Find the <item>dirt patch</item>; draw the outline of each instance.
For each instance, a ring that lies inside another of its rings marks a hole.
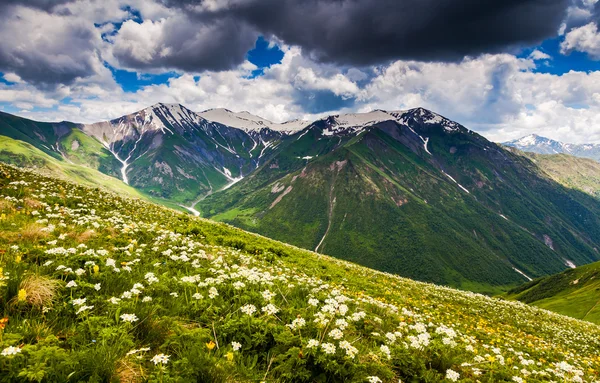
[[[274,194],[279,193],[285,189],[285,185],[281,185],[278,181],[276,184],[272,186],[271,190],[272,191],[270,192]]]
[[[337,168],[337,170],[338,172],[342,170],[345,165],[347,164],[347,160],[342,160],[344,161],[336,161],[330,165],[330,170],[333,171]]]
[[[292,186],[288,186],[283,192],[283,193],[278,196],[273,202],[270,206],[269,209],[271,209],[281,201],[285,195],[286,195],[292,191]]]

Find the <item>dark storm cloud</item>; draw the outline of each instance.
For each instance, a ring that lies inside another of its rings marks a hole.
[[[182,14],[157,23],[148,20],[140,24],[131,22],[123,26],[114,39],[112,53],[122,67],[131,69],[151,72],[157,70],[172,69],[190,72],[200,72],[204,70],[220,70],[231,69],[244,61],[247,53],[254,45],[258,36],[257,32],[246,23],[241,23],[229,16],[214,18],[201,23]],[[143,37],[151,31],[157,34],[150,43]],[[140,55],[140,49],[144,45],[143,53]]]
[[[57,84],[70,84],[78,78],[84,78],[95,74],[97,69],[99,60],[96,45],[98,41],[93,25],[89,25],[84,22],[51,14],[38,9],[8,7],[3,9],[0,18],[0,72],[16,74],[26,81],[41,86],[53,86]]]
[[[461,60],[465,55],[504,51],[520,45],[530,45],[555,34],[571,1],[579,0],[287,0],[157,0],[173,10],[165,19],[129,21],[119,25],[106,43],[102,42],[92,20],[83,19],[64,6],[74,0],[0,0],[0,72],[14,72],[26,81],[36,84],[66,84],[97,74],[104,60],[117,67],[142,72],[159,72],[167,70],[194,72],[228,70],[243,62],[259,34],[274,36],[288,44],[297,45],[318,60],[348,66],[359,66],[383,63],[396,59],[447,61]],[[103,3],[90,1],[89,5],[97,6]]]
[[[57,6],[75,1],[73,0],[0,0],[0,9],[3,7],[18,5],[45,10],[47,11],[51,10]]]
[[[262,34],[275,36],[290,44],[299,45],[322,61],[359,65],[375,64],[394,59],[408,59],[446,61],[458,60],[465,56],[489,52],[499,52],[519,46],[534,44],[556,33],[566,14],[569,0],[368,0],[236,0],[224,2],[228,7],[211,11],[199,11],[202,1],[162,0],[166,6],[183,8],[188,12],[195,12],[199,20],[227,16],[251,25]]]

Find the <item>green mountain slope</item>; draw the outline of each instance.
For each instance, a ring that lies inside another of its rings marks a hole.
[[[51,123],[38,122],[0,112],[0,135],[31,144],[35,148],[58,160],[62,160],[94,169],[108,175],[119,176],[120,163],[98,140],[85,134],[79,130],[79,125],[67,122]]]
[[[330,136],[324,133],[328,126],[315,126],[290,138],[282,150],[259,170],[229,189],[212,195],[200,202],[197,207],[205,217],[223,221],[274,238],[378,269],[417,279],[491,293],[533,278],[565,270],[568,262],[583,264],[598,260],[600,254],[594,249],[600,242],[600,204],[588,195],[563,187],[552,180],[527,158],[510,152],[461,127],[449,128],[439,123],[427,123],[427,111],[415,110],[403,116],[404,122],[389,121],[376,124],[357,135]]]
[[[576,318],[600,324],[600,262],[577,267],[558,274],[534,280],[510,291],[506,294],[506,298],[520,301]]]
[[[63,382],[259,382],[479,382],[595,382],[600,372],[600,327],[525,305],[405,279],[304,250],[225,225],[193,217],[136,199],[124,198],[101,189],[87,187],[0,164],[0,314],[3,318],[0,342],[0,380],[9,382],[32,381]],[[339,172],[354,175],[346,164]]]
[[[24,168],[35,168],[46,173],[77,182],[92,187],[103,187],[114,192],[133,197],[146,198],[139,192],[133,188],[126,185],[119,180],[101,173],[93,169],[77,165],[69,162],[62,158],[58,159],[40,150],[28,143],[0,135],[0,161]]]
[[[546,155],[531,153],[523,153],[528,157],[554,180],[566,187],[576,189],[582,191],[595,197],[600,199],[600,162],[591,159],[587,159],[564,154],[550,155]]]

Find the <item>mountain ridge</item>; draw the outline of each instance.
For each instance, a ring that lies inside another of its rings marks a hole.
[[[600,144],[575,144],[565,143],[535,134],[531,134],[521,138],[503,143],[503,145],[517,148],[526,152],[532,152],[540,154],[568,154],[584,158],[594,159],[600,163]]]
[[[298,131],[277,131],[265,126],[268,121],[248,113],[227,111],[225,117],[260,128],[234,127],[210,120],[178,104],[156,104],[132,114],[96,124],[43,123],[11,117],[0,118],[0,132],[15,139],[24,140],[59,159],[94,168],[126,181],[145,195],[187,208],[190,212],[227,223],[292,244],[409,277],[493,294],[537,277],[559,272],[572,263],[578,265],[600,260],[595,248],[600,247],[600,208],[593,198],[558,184],[528,158],[497,145],[465,127],[424,108],[331,115],[314,121]],[[216,113],[221,119],[224,109],[215,109]]]

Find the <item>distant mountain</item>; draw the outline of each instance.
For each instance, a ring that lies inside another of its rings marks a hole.
[[[541,154],[567,154],[579,157],[592,159],[600,162],[600,144],[586,144],[580,145],[564,143],[540,136],[532,134],[516,140],[503,143],[503,145],[517,148],[523,151]]]
[[[600,261],[592,264],[569,269],[559,274],[536,279],[510,291],[505,296],[506,298],[520,301],[576,318],[600,324],[600,297],[597,293],[600,289]]]
[[[126,116],[96,124],[42,123],[0,113],[0,134],[27,143],[43,154],[75,168],[84,166],[121,179],[144,196],[161,198],[164,203],[185,205],[192,212],[293,244],[392,273],[492,294],[517,285],[528,279],[556,273],[573,264],[580,265],[600,260],[600,203],[592,196],[558,183],[538,162],[515,151],[495,144],[455,122],[424,109],[332,115],[312,122],[299,121],[277,124],[246,112],[237,113],[221,108],[197,113],[177,104],[160,103]],[[15,163],[9,146],[2,158]]]

